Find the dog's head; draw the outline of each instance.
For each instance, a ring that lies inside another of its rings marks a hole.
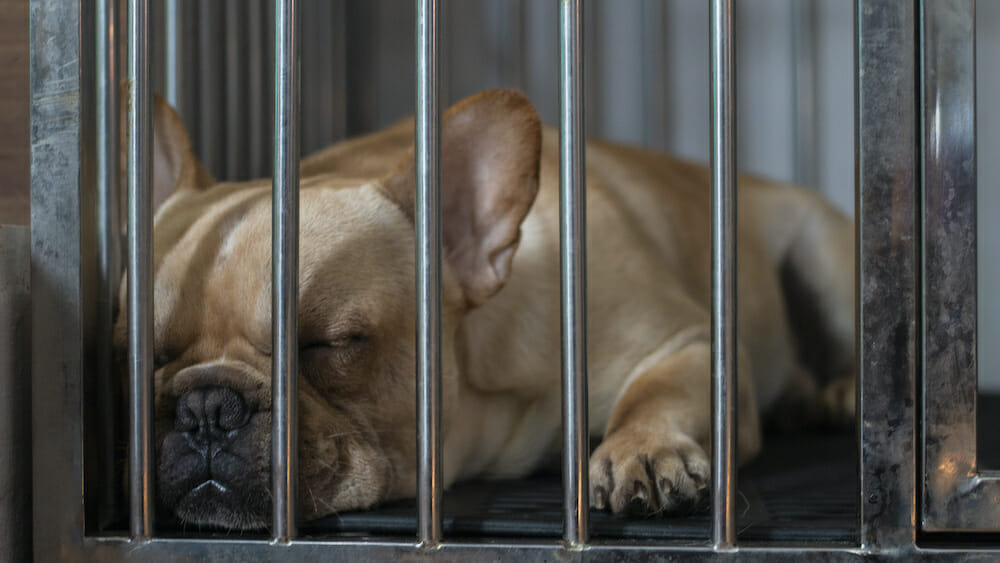
[[[186,522],[240,529],[262,528],[270,522],[271,394],[271,182],[217,183],[195,160],[186,134],[173,110],[158,100],[154,105],[154,193],[169,194],[156,213],[154,232],[155,428],[160,509]],[[415,493],[415,365],[414,170],[411,123],[345,145],[303,167],[300,195],[298,434],[300,517],[309,519]],[[444,114],[442,133],[444,422],[447,433],[450,405],[461,383],[454,363],[453,332],[461,316],[499,291],[508,277],[522,222],[534,199],[538,184],[540,125],[534,109],[521,94],[492,90],[461,102]],[[126,346],[124,313],[116,323],[116,346]]]

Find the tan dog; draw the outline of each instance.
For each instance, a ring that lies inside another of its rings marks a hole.
[[[443,388],[444,484],[476,476],[522,476],[560,452],[560,366],[557,133],[541,125],[530,103],[518,93],[490,90],[451,107],[443,119]],[[590,433],[604,438],[589,461],[592,504],[617,512],[638,501],[653,511],[678,511],[704,500],[709,473],[709,177],[705,168],[634,148],[590,141],[587,146]],[[300,517],[308,519],[415,494],[415,373],[414,172],[411,121],[334,147],[303,161],[300,200]],[[160,101],[155,112],[155,191],[170,196],[157,211],[155,225],[155,371],[158,484],[161,506],[184,521],[235,528],[264,527],[269,520],[271,289],[271,182],[217,183],[197,164],[179,119]],[[760,448],[759,410],[774,404],[792,380],[795,396],[818,404],[816,385],[797,360],[778,271],[790,272],[807,294],[838,360],[848,367],[853,356],[853,236],[850,222],[813,193],[743,176],[740,186],[739,245],[739,455],[745,460]],[[850,392],[839,409],[851,410]],[[116,334],[124,346],[124,322]]]

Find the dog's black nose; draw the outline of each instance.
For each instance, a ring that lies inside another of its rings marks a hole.
[[[187,434],[202,443],[224,440],[232,435],[231,433],[245,426],[250,420],[251,412],[242,396],[236,391],[228,387],[213,387],[196,388],[185,393],[178,399],[175,430]]]

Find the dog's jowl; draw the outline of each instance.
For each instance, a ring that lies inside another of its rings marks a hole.
[[[560,443],[560,365],[557,132],[541,124],[530,102],[514,91],[489,91],[460,102],[445,114],[442,127],[443,305],[443,450],[445,486],[465,478],[520,476],[558,454]],[[706,452],[710,437],[709,290],[710,198],[706,168],[640,149],[593,141],[587,144],[587,207],[590,433],[602,440],[590,459],[591,500],[596,508],[619,512],[639,504],[652,513],[689,510],[706,498],[710,467]],[[299,375],[299,517],[308,519],[415,495],[415,271],[413,124],[410,120],[374,134],[338,144],[303,161],[300,198]],[[270,520],[271,182],[218,183],[199,165],[175,112],[158,100],[155,106],[154,190],[160,202],[154,226],[156,447],[160,510],[184,522],[240,529],[264,528]],[[832,358],[831,374],[851,365],[853,356],[853,234],[850,222],[813,192],[741,176],[739,219],[739,457],[744,461],[760,448],[760,413],[793,396],[809,412],[843,416],[851,410],[849,372],[825,389],[801,363],[789,318],[800,310],[785,288],[793,279]],[[125,346],[124,317],[116,327],[117,344]]]

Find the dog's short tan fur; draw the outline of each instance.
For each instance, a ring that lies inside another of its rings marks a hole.
[[[444,483],[476,476],[521,476],[558,454],[560,435],[560,368],[557,132],[541,125],[531,104],[517,92],[491,91],[466,99],[446,113],[443,126],[442,193],[444,227],[443,386]],[[708,478],[709,406],[709,175],[705,168],[640,149],[593,141],[587,144],[587,205],[590,433],[604,438],[590,460],[591,500],[597,507],[620,511],[636,499],[653,511],[676,511],[704,498]],[[300,505],[303,519],[415,495],[415,320],[412,121],[328,149],[303,161],[300,200]],[[156,103],[156,192],[166,199],[155,216],[156,425],[159,441],[172,432],[179,396],[202,385],[235,388],[254,412],[245,432],[252,434],[241,458],[248,474],[243,492],[266,491],[268,478],[271,291],[270,181],[218,185],[195,160],[182,127],[170,108]],[[808,292],[842,368],[853,358],[853,240],[850,222],[815,194],[743,175],[739,195],[739,456],[744,460],[760,449],[760,412],[776,402],[790,380],[807,401],[820,395],[797,359],[778,273],[788,269]],[[268,515],[261,507],[236,504],[217,509],[175,508],[180,519],[235,528],[266,526]]]

